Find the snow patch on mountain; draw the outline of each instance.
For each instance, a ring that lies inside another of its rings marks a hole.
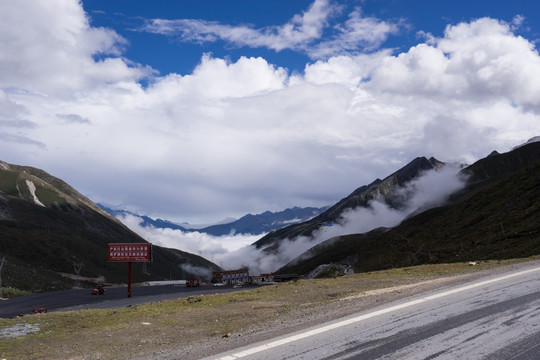
[[[6,163],[2,161],[0,161],[0,168],[4,170],[10,170],[10,168],[9,164]]]
[[[31,195],[33,200],[35,204],[40,206],[45,207],[45,206],[38,198],[35,193],[36,189],[36,188],[35,184],[31,181],[30,180],[26,180],[26,183]]]

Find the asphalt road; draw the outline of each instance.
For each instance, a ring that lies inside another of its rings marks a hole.
[[[127,287],[109,287],[105,295],[91,295],[91,289],[81,289],[58,291],[53,291],[18,297],[0,301],[0,318],[7,318],[22,315],[32,314],[33,307],[42,307],[49,311],[67,311],[69,310],[97,308],[104,309],[125,307],[154,302],[185,297],[202,294],[209,294],[236,291],[233,287],[217,287],[205,286],[189,288],[183,285],[169,285],[167,286],[148,286],[132,287],[132,295],[129,299],[127,296]]]
[[[239,359],[250,360],[318,359],[333,360],[356,359],[512,359],[517,360],[540,359],[540,267],[536,267],[483,279],[467,284],[437,292],[426,293],[383,306],[339,320],[211,357],[206,359],[233,360]]]

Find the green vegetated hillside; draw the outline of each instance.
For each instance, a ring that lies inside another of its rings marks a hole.
[[[82,265],[80,275],[86,279],[81,285],[88,286],[95,282],[116,283],[125,283],[127,279],[127,264],[107,262],[107,243],[138,243],[146,241],[126,227],[118,220],[101,209],[95,204],[64,182],[39,169],[0,162],[0,258],[5,256],[7,261],[2,270],[2,286],[33,291],[70,288],[74,285],[74,280],[68,276],[75,274],[74,265]],[[133,282],[173,278],[177,279],[210,277],[210,272],[220,268],[216,265],[199,256],[177,250],[153,246],[153,261],[144,266],[140,263],[133,263]],[[195,274],[186,271],[181,267],[185,265],[201,269],[201,273]]]
[[[469,178],[466,188],[453,195],[447,205],[430,209],[407,219],[393,229],[377,229],[365,234],[353,234],[334,238],[320,244],[280,269],[277,273],[293,273],[306,274],[320,264],[337,263],[349,263],[357,271],[368,271],[394,267],[433,263],[526,257],[540,254],[540,142],[526,145],[504,154],[496,154],[481,160],[461,171]]]

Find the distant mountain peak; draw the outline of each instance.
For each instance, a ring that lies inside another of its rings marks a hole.
[[[455,193],[445,205],[414,213],[395,227],[384,229],[377,229],[367,232],[334,236],[306,251],[275,272],[279,274],[307,274],[321,264],[351,264],[355,271],[370,271],[394,267],[412,266],[421,264],[466,261],[473,259],[498,259],[521,258],[539,254],[538,227],[540,212],[536,211],[540,202],[540,186],[538,182],[540,175],[540,136],[507,153],[493,153],[460,171],[468,178],[465,187]]]
[[[257,241],[254,245],[258,248],[270,248],[279,246],[279,243],[285,239],[294,239],[300,236],[311,237],[314,231],[318,230],[322,224],[326,224],[330,222],[339,224],[340,220],[345,212],[359,208],[367,208],[372,200],[378,200],[383,202],[391,208],[398,209],[402,207],[404,200],[402,195],[398,193],[398,190],[427,171],[442,168],[446,164],[434,158],[417,157],[397,171],[386,177],[383,180],[377,179],[368,185],[363,185],[319,215],[309,220],[288,226],[284,228],[270,233]]]
[[[166,228],[178,230],[185,232],[196,232],[205,233],[214,236],[219,236],[228,235],[232,233],[239,234],[250,234],[255,235],[264,234],[284,227],[288,225],[308,220],[318,215],[328,209],[328,206],[320,208],[310,207],[302,208],[297,206],[277,212],[266,211],[262,213],[254,215],[249,213],[239,219],[231,221],[227,223],[222,223],[201,227],[182,226],[166,220],[157,219],[153,219],[147,216],[135,214],[125,210],[114,210],[104,206],[105,205],[97,204],[115,217],[129,215],[138,216],[141,220],[139,224],[144,227],[151,226],[158,228]]]

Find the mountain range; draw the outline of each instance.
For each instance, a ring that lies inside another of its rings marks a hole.
[[[504,154],[495,152],[469,166],[461,166],[458,173],[463,185],[441,200],[414,208],[408,207],[413,193],[410,187],[427,174],[443,171],[450,165],[432,158],[418,157],[391,175],[362,186],[327,209],[290,209],[283,212],[248,215],[224,227],[208,227],[217,234],[255,230],[254,223],[266,225],[290,220],[288,213],[305,210],[306,220],[272,230],[251,246],[263,254],[272,255],[285,243],[301,239],[313,239],[326,228],[346,225],[347,214],[360,209],[373,209],[375,202],[392,211],[406,211],[407,216],[395,226],[378,227],[366,232],[351,232],[324,240],[280,268],[277,273],[306,274],[321,264],[333,263],[350,265],[356,272],[436,262],[472,261],[532,256],[540,253],[540,141],[531,141]],[[146,242],[116,218],[61,180],[40,169],[0,162],[0,256],[8,259],[2,270],[3,285],[33,291],[68,288],[73,286],[74,266],[83,265],[80,273],[83,287],[97,282],[122,283],[127,278],[122,264],[107,262],[106,245],[113,242]],[[204,258],[178,250],[153,245],[153,263],[134,265],[133,282],[174,278],[205,278],[220,267]],[[152,226],[179,226],[167,221],[147,219]]]
[[[439,262],[472,261],[525,257],[540,254],[540,152],[540,142],[531,141],[504,154],[494,153],[462,169],[459,174],[465,183],[462,189],[452,194],[444,204],[413,213],[393,228],[378,228],[366,233],[337,236],[320,243],[279,269],[276,273],[293,273],[306,274],[320,264],[343,263],[353,267],[355,271],[361,272],[387,268]],[[382,191],[379,187],[386,181],[397,184],[404,174],[412,174],[402,169],[381,182],[377,181],[366,187],[361,187],[317,218],[302,224],[297,224],[267,235],[254,245],[272,250],[280,241],[293,238],[299,234],[310,234],[322,220],[332,219],[339,221],[339,212],[334,212],[345,204],[356,206],[366,206],[365,199]],[[390,192],[383,193],[382,200],[391,206],[400,206]],[[415,159],[429,168],[429,159]]]
[[[295,207],[276,212],[267,211],[263,213],[254,215],[248,214],[236,220],[221,224],[212,225],[194,229],[186,225],[183,226],[167,220],[157,219],[153,219],[145,215],[140,215],[124,210],[112,209],[101,204],[98,204],[101,208],[117,218],[121,218],[127,215],[138,217],[140,218],[140,225],[144,227],[153,227],[159,229],[171,229],[180,230],[184,232],[195,232],[205,233],[213,236],[217,236],[241,234],[250,234],[255,235],[264,234],[294,223],[306,221],[322,213],[328,209],[328,206],[319,208],[311,207]]]
[[[308,237],[312,235],[314,231],[328,224],[340,223],[343,213],[350,209],[355,209],[360,207],[365,208],[369,207],[371,201],[376,199],[384,202],[391,207],[398,209],[402,206],[405,200],[402,195],[398,190],[414,179],[418,178],[420,174],[426,171],[441,168],[445,164],[433,158],[418,157],[402,168],[394,173],[383,179],[377,179],[368,185],[361,186],[345,198],[341,200],[319,215],[307,221],[289,226],[270,233],[263,237],[254,244],[258,248],[265,248],[269,249],[277,247],[282,239],[293,239],[300,236]]]

